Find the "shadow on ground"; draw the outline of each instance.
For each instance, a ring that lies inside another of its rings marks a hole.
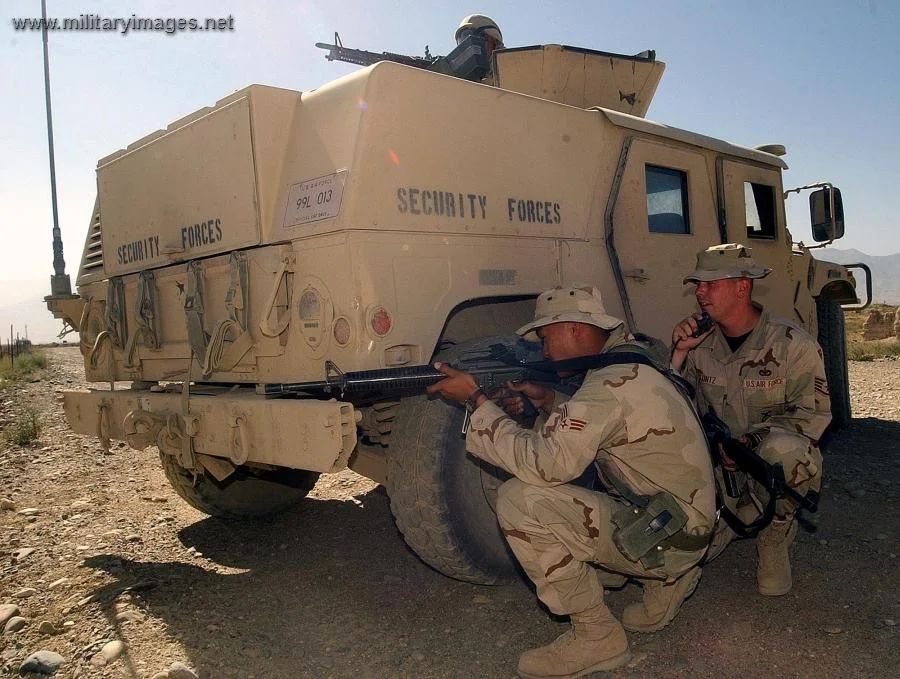
[[[150,563],[124,560],[115,555],[94,557],[88,565],[101,569],[114,558],[122,569],[117,587],[150,580],[156,586],[133,593],[150,615],[166,624],[170,634],[182,641],[202,679],[229,677],[262,679],[404,677],[426,678],[512,677],[520,651],[549,641],[565,627],[546,616],[523,581],[489,588],[452,581],[424,566],[404,545],[391,520],[385,495],[375,490],[353,502],[308,499],[293,511],[267,522],[228,523],[206,518],[179,533],[185,547],[195,547],[203,556],[190,562]],[[746,540],[732,545],[722,557],[705,569],[702,583],[671,627],[654,635],[630,635],[635,656],[634,666],[611,673],[616,677],[743,677],[776,674],[780,677],[890,677],[900,664],[894,621],[899,619],[897,545],[900,529],[897,503],[900,487],[900,422],[860,420],[831,438],[826,455],[826,481],[815,533],[801,533],[794,550],[795,588],[784,598],[766,598],[755,593],[755,544]],[[641,593],[632,585],[609,595],[610,606],[617,614]],[[111,618],[113,588],[97,592]]]

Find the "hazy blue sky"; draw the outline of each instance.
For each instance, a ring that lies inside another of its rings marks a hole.
[[[647,117],[748,146],[775,141],[788,146],[786,188],[824,179],[834,182],[843,192],[848,234],[836,245],[875,254],[900,253],[898,170],[900,149],[900,46],[900,3],[890,0],[700,1],[485,1],[473,4],[419,0],[359,0],[240,2],[230,0],[183,2],[152,0],[133,2],[47,0],[49,17],[75,17],[88,12],[107,17],[234,17],[234,31],[218,33],[183,32],[172,35],[162,33],[54,32],[49,39],[60,216],[68,270],[74,280],[94,199],[96,161],[136,139],[253,82],[301,90],[312,89],[357,67],[326,62],[315,41],[330,41],[336,29],[347,46],[422,55],[426,43],[433,54],[446,54],[453,46],[453,31],[463,15],[473,12],[489,13],[501,26],[507,46],[558,43],[629,54],[652,48],[668,67]],[[40,32],[13,31],[12,17],[40,16],[40,0],[5,0],[0,17],[0,90],[4,94],[0,114],[0,225],[5,243],[0,249],[0,309],[47,293],[52,269],[51,228]],[[789,200],[788,217],[794,238],[810,241],[806,196]],[[6,336],[11,319],[0,317],[0,334]]]

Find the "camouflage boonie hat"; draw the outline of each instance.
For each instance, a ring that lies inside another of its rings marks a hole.
[[[573,284],[569,286],[557,287],[541,294],[537,299],[534,320],[516,331],[528,341],[539,341],[536,329],[550,324],[564,322],[573,322],[589,324],[607,330],[611,330],[623,324],[622,320],[606,314],[599,290],[593,286]]]
[[[731,243],[710,247],[697,254],[696,270],[683,278],[683,283],[719,280],[729,278],[743,278],[758,279],[763,278],[771,272],[771,268],[758,266],[752,256],[750,248],[738,243]]]

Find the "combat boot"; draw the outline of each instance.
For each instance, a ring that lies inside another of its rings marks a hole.
[[[701,571],[700,567],[693,567],[675,581],[669,584],[656,580],[643,580],[643,602],[628,605],[624,610],[622,620],[625,630],[636,632],[654,632],[662,629],[674,619],[684,601],[694,592],[700,579]]]
[[[793,541],[796,534],[796,521],[792,517],[786,520],[772,521],[757,537],[758,566],[757,573],[757,581],[759,593],[766,596],[781,596],[789,592],[792,587],[792,579],[789,555],[789,548]]]
[[[631,658],[626,636],[622,627],[604,604],[571,616],[572,627],[548,645],[524,652],[519,658],[518,675],[524,679],[575,679],[595,672],[612,670],[626,663]]]

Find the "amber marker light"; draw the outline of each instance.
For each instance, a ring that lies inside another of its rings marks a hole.
[[[351,326],[349,320],[345,317],[342,316],[335,319],[333,326],[333,336],[337,344],[341,346],[345,346],[350,342],[351,334]]]

